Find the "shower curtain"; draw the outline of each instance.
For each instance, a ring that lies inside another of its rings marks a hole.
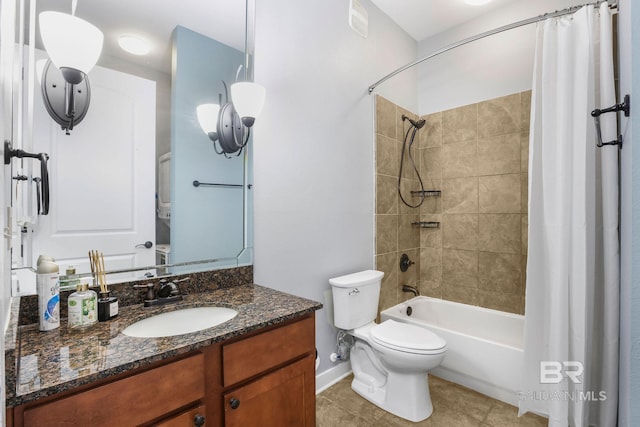
[[[611,15],[605,2],[598,9],[587,5],[572,15],[544,21],[538,25],[530,133],[529,178],[529,218],[523,379],[520,394],[520,413],[533,411],[549,415],[549,426],[615,426],[617,417],[619,311],[618,156],[618,146],[596,147],[595,126],[590,113],[593,109],[610,107],[616,103],[614,90]],[[615,113],[600,115],[603,141],[616,140]]]

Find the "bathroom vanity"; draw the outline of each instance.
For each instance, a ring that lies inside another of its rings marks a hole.
[[[321,304],[256,285],[243,285],[209,292],[187,295],[177,307],[144,308],[140,305],[124,306],[117,318],[80,333],[69,331],[64,325],[57,331],[39,332],[36,325],[12,325],[7,337],[7,425],[16,427],[40,425],[79,425],[240,426],[260,425],[265,426],[315,426],[315,312]],[[176,309],[213,305],[229,307],[238,311],[238,315],[230,321],[206,330],[178,336],[157,338],[133,338],[120,333],[129,325],[151,315]],[[12,319],[19,316],[15,308]]]

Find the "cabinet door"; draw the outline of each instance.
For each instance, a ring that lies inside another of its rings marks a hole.
[[[299,361],[275,371],[224,395],[225,421],[225,427],[242,427],[255,426],[268,427],[305,426],[310,427],[315,426],[315,386],[314,357],[310,355]]]
[[[205,405],[201,405],[197,407],[179,414],[154,425],[156,427],[197,427],[206,426],[205,419]]]
[[[178,409],[196,404],[204,398],[204,355],[196,354],[186,358],[94,388],[66,396],[59,399],[29,407],[24,410],[24,426],[71,426],[82,425],[94,427],[130,426],[146,423]]]

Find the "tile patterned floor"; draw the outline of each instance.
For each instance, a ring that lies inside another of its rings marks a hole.
[[[319,394],[316,399],[317,427],[347,427],[356,426],[379,427],[516,427],[547,427],[547,419],[530,414],[517,418],[517,408],[458,385],[433,376],[429,377],[430,390],[434,409],[433,413],[425,422],[413,423],[390,414],[367,401],[350,389],[352,379],[351,375]]]

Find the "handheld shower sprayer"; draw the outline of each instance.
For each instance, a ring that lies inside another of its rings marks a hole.
[[[418,129],[420,129],[424,126],[426,122],[425,119],[414,120],[405,115],[402,115],[402,119],[403,121],[406,120],[410,122],[412,126]]]
[[[411,125],[404,136],[400,161],[400,168],[398,178],[398,183],[397,188],[398,194],[402,202],[407,206],[411,208],[417,208],[421,206],[425,198],[424,185],[418,169],[414,160],[412,152],[412,148],[417,131],[423,127],[426,123],[425,119],[421,119],[415,120],[403,114],[402,117],[403,122],[405,121],[409,121]],[[405,150],[408,154],[408,157],[414,170],[420,184],[421,194],[422,194],[420,202],[418,204],[414,205],[408,202],[404,197],[402,193],[402,182],[405,154]]]

